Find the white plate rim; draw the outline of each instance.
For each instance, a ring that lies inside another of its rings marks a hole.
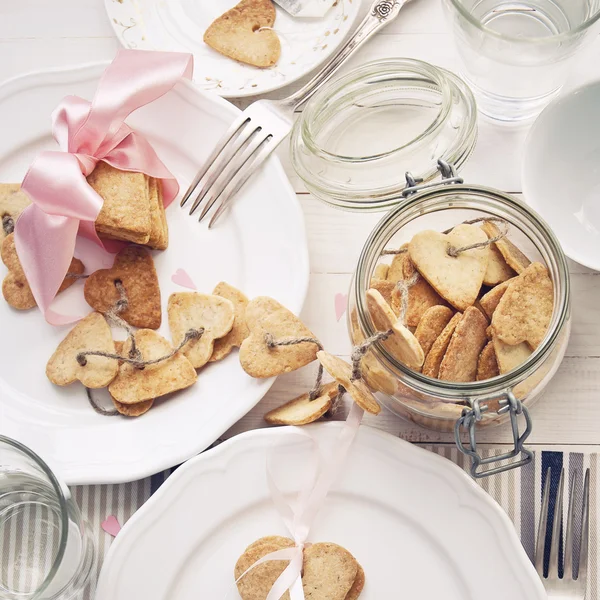
[[[159,454],[142,463],[126,463],[126,468],[120,472],[116,470],[118,465],[105,465],[101,471],[105,474],[99,475],[97,465],[90,474],[84,465],[80,465],[76,469],[69,465],[67,470],[56,464],[51,457],[44,455],[44,459],[57,474],[61,481],[68,485],[116,484],[139,480],[177,465],[202,452],[260,402],[275,382],[276,378],[264,379],[252,404],[243,409],[229,413],[229,418],[224,421],[220,431],[214,435],[215,439],[211,442],[196,443],[193,450],[180,451],[167,457]],[[307,296],[310,277],[310,264],[304,214],[297,196],[278,158],[273,153],[264,166],[274,170],[282,185],[289,189],[290,198],[289,209],[294,212],[294,221],[302,234],[303,247],[297,248],[299,259],[302,263],[301,283],[302,291],[297,300],[297,304],[288,308],[296,314],[300,314]],[[56,76],[72,76],[75,81],[86,73],[105,68],[110,64],[110,60],[88,62],[71,66],[34,70],[0,81],[0,102],[6,97],[26,89],[27,82],[35,77],[39,82],[50,81]],[[223,98],[215,94],[201,90],[190,81],[183,81],[184,85],[193,93],[206,99],[222,109],[230,112],[233,120],[241,113],[239,109]],[[4,413],[2,403],[0,403],[0,423],[5,423],[8,418]],[[4,426],[0,426],[0,432],[9,436]]]
[[[320,60],[314,63],[309,70],[285,78],[277,83],[255,88],[257,89],[240,90],[234,94],[232,93],[223,93],[221,97],[226,98],[246,98],[269,93],[290,85],[305,77],[319,68],[328,60],[333,56],[348,35],[352,32],[360,14],[360,8],[362,0],[357,0],[357,9],[353,17],[349,20],[347,33],[340,38],[340,42],[332,47],[329,52],[325,52]],[[111,7],[115,5],[115,0],[103,0],[107,16],[114,33],[120,44],[125,48],[134,48],[126,39],[125,33],[130,30],[130,26],[119,27],[113,20]],[[121,5],[124,0],[116,0]]]
[[[229,462],[235,459],[236,453],[240,454],[245,443],[264,438],[263,446],[267,447],[276,436],[283,436],[299,428],[289,426],[256,429],[236,435],[217,446],[189,460],[178,468],[161,486],[132,516],[125,524],[113,542],[105,558],[96,589],[96,600],[108,600],[105,589],[108,585],[112,563],[120,561],[118,556],[124,538],[135,534],[138,528],[143,529],[143,522],[153,522],[153,515],[169,509],[170,490],[182,479],[201,477],[205,472],[219,471],[224,472]],[[391,447],[395,445],[394,451],[405,453],[411,457],[413,462],[420,462],[443,476],[452,477],[456,483],[454,490],[461,498],[468,494],[476,498],[481,506],[480,512],[484,511],[497,521],[496,533],[504,536],[504,543],[510,545],[515,567],[519,566],[528,571],[533,587],[537,587],[537,597],[530,600],[547,600],[546,592],[518,537],[513,523],[498,503],[478,485],[473,480],[464,470],[450,460],[382,430],[362,424],[360,429],[363,439],[372,436]],[[339,431],[344,426],[344,422],[327,422],[305,426],[306,431]]]

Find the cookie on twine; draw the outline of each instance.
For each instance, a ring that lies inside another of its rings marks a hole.
[[[201,368],[209,361],[212,355],[215,341],[227,335],[233,327],[235,315],[233,303],[223,297],[193,292],[180,292],[170,295],[168,302],[168,318],[172,339],[176,345],[180,344],[190,329],[203,330],[201,337],[188,343],[182,351],[196,369]]]
[[[420,369],[423,364],[424,358],[424,353],[419,343],[413,334],[402,324],[401,320],[397,318],[394,312],[379,292],[375,290],[371,289],[367,291],[367,306],[376,328],[380,331],[392,331],[393,333],[382,343],[395,358],[410,368],[416,369]]]
[[[223,337],[215,340],[213,351],[209,362],[213,362],[221,360],[231,353],[234,348],[239,348],[244,340],[248,337],[249,333],[245,318],[246,309],[249,302],[248,298],[238,289],[224,282],[220,282],[213,291],[213,295],[222,297],[232,302],[234,308],[235,316],[233,326],[230,332]]]
[[[121,250],[116,256],[112,268],[99,270],[90,275],[86,281],[84,289],[84,297],[88,304],[97,311],[105,314],[113,309],[120,299],[119,284],[124,288],[127,299],[127,306],[119,312],[119,317],[134,327],[157,329],[161,324],[161,299],[158,279],[152,258],[148,251],[139,246],[131,245]]]
[[[339,384],[343,386],[357,405],[364,410],[372,414],[379,414],[381,409],[376,399],[363,380],[359,377],[355,377],[352,366],[341,359],[322,350],[317,353],[318,359],[325,369],[335,380]]]
[[[468,224],[459,224],[448,235],[431,230],[421,231],[413,237],[408,248],[410,258],[420,273],[439,294],[458,310],[463,311],[474,303],[478,296],[489,263],[489,238],[481,228]]]
[[[338,386],[337,382],[332,382],[322,386],[316,398],[311,399],[310,391],[265,414],[264,418],[267,423],[278,425],[292,425],[297,426],[309,424],[319,419],[331,409],[338,394]]]
[[[46,374],[49,380],[56,385],[65,386],[77,381],[91,389],[103,388],[109,385],[118,374],[118,362],[112,359],[100,356],[90,356],[83,367],[77,360],[77,355],[81,352],[88,350],[95,350],[113,354],[115,350],[111,329],[106,320],[100,313],[93,312],[80,321],[76,325],[61,342],[49,360],[46,367]]]
[[[240,348],[239,358],[242,367],[248,375],[258,378],[267,378],[296,370],[314,361],[320,346],[312,332],[290,311],[274,299],[267,297],[257,297],[250,302],[246,309],[246,321],[250,334],[243,342]],[[306,338],[308,341],[297,342],[298,338]]]
[[[184,389],[194,384],[197,379],[196,370],[180,350],[169,358],[155,364],[149,364],[140,369],[136,365],[125,362],[120,365],[118,375],[110,385],[108,389],[113,399],[122,404],[134,404],[154,399],[179,390]],[[134,336],[136,346],[145,362],[161,358],[171,353],[174,349],[168,341],[153,330],[147,329],[139,329]],[[132,339],[128,338],[123,347],[124,355],[128,356],[132,348]]]

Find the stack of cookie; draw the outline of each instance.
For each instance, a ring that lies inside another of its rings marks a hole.
[[[308,545],[304,551],[302,581],[305,598],[315,600],[356,600],[360,595],[365,585],[365,573],[352,554],[341,546],[331,543],[317,543]],[[295,545],[291,539],[279,536],[269,536],[260,539],[248,546],[235,565],[234,575],[237,582],[238,590],[242,600],[264,600],[278,578],[288,565],[289,561],[279,560],[267,561],[245,572],[260,559],[270,553],[287,548],[291,548]],[[290,599],[287,591],[281,598]]]
[[[430,377],[453,382],[469,382],[486,380],[511,371],[524,362],[540,344],[546,333],[552,317],[554,299],[553,284],[546,267],[538,262],[531,263],[525,255],[494,222],[487,220],[480,226],[473,224],[459,224],[447,234],[434,231],[421,231],[400,249],[390,265],[378,264],[367,295],[367,301],[374,324],[379,329],[391,329],[391,316],[403,316],[402,322],[393,325],[402,333],[391,337],[385,343],[389,352],[403,364]],[[415,341],[419,344],[422,354],[413,352]],[[380,317],[384,308],[388,315],[387,323]],[[397,341],[402,337],[406,340],[399,349]],[[413,348],[412,353],[406,354],[409,347]]]

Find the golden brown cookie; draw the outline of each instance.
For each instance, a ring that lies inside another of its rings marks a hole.
[[[113,403],[116,409],[121,415],[131,417],[138,417],[144,414],[149,411],[152,407],[154,403],[153,399],[132,404],[124,404],[119,402],[112,398]]]
[[[358,563],[351,553],[342,547],[331,543],[316,543],[307,547],[304,552],[303,589],[306,600],[345,600],[356,579],[358,571]]]
[[[66,386],[78,380],[89,388],[102,388],[108,386],[116,377],[118,370],[118,361],[113,359],[99,356],[86,356],[84,367],[77,360],[78,353],[86,351],[99,351],[115,355],[115,348],[110,327],[103,316],[97,312],[93,312],[80,321],[76,325],[61,342],[49,360],[46,367],[46,375],[51,382],[60,386]]]
[[[415,336],[424,352],[426,357],[435,341],[440,335],[454,314],[454,311],[446,306],[433,306],[424,313],[419,323],[415,332]]]
[[[515,345],[526,341],[532,349],[536,349],[545,336],[553,314],[554,298],[553,284],[546,267],[537,262],[532,264],[523,271],[520,276],[512,280],[493,314],[492,323],[495,333],[500,340],[509,345]]]
[[[233,327],[229,333],[222,338],[215,340],[213,352],[209,362],[213,362],[221,360],[227,356],[235,347],[239,348],[244,340],[248,337],[249,331],[245,319],[245,313],[249,300],[240,290],[224,282],[220,282],[213,291],[213,294],[224,298],[232,302],[234,307],[235,315]]]
[[[532,353],[532,351],[528,344],[524,342],[514,345],[509,345],[502,342],[495,333],[493,336],[493,342],[497,361],[500,374],[506,374],[513,370],[526,361]]]
[[[409,282],[413,281],[413,278],[416,274],[417,279],[408,289],[408,303],[406,313],[406,325],[409,327],[417,327],[421,318],[426,311],[433,306],[442,305],[447,306],[446,302],[417,271],[408,254],[405,254],[402,266],[402,280]],[[402,292],[400,287],[396,287],[392,293],[391,306],[396,314],[401,314],[402,298]]]
[[[275,582],[288,565],[289,561],[278,560],[274,561],[267,561],[246,572],[251,566],[266,555],[276,551],[294,546],[294,542],[289,539],[277,536],[270,536],[259,540],[249,546],[238,560],[234,569],[234,576],[236,581],[242,577],[237,583],[238,591],[243,600],[264,600]],[[290,600],[289,592],[285,592],[281,600]]]
[[[490,245],[489,260],[488,267],[483,280],[484,285],[492,287],[497,285],[515,276],[516,274],[514,270],[507,264],[502,254],[497,248],[495,243]]]
[[[404,279],[404,261],[408,254],[407,253],[408,244],[403,244],[400,249],[404,251],[398,254],[394,255],[391,263],[389,267],[386,279],[394,284],[398,282],[399,280]]]
[[[379,279],[383,280],[387,279],[387,278],[389,271],[389,265],[387,264],[381,263],[376,266],[376,267],[373,274],[373,279]]]
[[[376,290],[380,293],[387,303],[391,305],[392,301],[393,294],[396,287],[396,284],[390,281],[381,279],[371,279],[370,284],[370,288]]]
[[[271,67],[278,62],[281,52],[281,45],[278,35],[272,28],[275,22],[276,14],[272,0],[242,0],[241,2],[218,18],[209,26],[204,35],[204,42],[218,52],[235,60],[261,68]]]
[[[476,380],[478,360],[481,353],[488,340],[486,333],[488,322],[484,315],[476,307],[468,307],[465,311],[453,334],[450,342],[440,366],[439,375],[440,380],[456,382],[472,382]]]
[[[311,423],[322,417],[333,405],[333,403],[338,394],[338,386],[337,382],[332,382],[322,386],[319,397],[310,400],[308,392],[265,414],[264,418],[267,423],[279,425],[303,425]]]
[[[365,573],[363,569],[359,563],[358,565],[357,574],[353,584],[346,597],[345,600],[357,600],[362,592],[364,588],[365,582]]]
[[[108,390],[115,400],[123,404],[133,404],[157,398],[193,385],[197,379],[197,374],[191,363],[181,352],[177,352],[173,357],[155,364],[147,365],[142,369],[128,363],[123,363],[119,368],[118,375],[109,386]],[[149,329],[140,329],[135,334],[136,344],[143,360],[153,360],[164,357],[173,351],[173,346],[164,338],[154,331]],[[131,339],[125,342],[123,349],[124,355],[128,354],[131,348]]]
[[[381,332],[392,331],[391,335],[382,343],[394,358],[413,369],[420,369],[424,360],[424,353],[419,343],[413,334],[399,321],[391,308],[380,293],[376,290],[371,289],[367,291],[367,306],[375,327]]]
[[[487,236],[480,228],[473,225],[462,224],[455,227],[448,235],[430,230],[420,232],[414,236],[409,245],[409,256],[420,273],[436,291],[440,295],[458,310],[463,311],[474,303],[479,294],[489,261],[489,247],[485,246],[463,251],[456,256],[452,256],[452,250],[487,241]]]
[[[173,342],[177,347],[184,339],[186,334],[191,330],[203,330],[201,337],[187,343],[182,351],[196,369],[203,367],[213,355],[214,341],[227,335],[232,329],[234,323],[235,313],[234,307],[232,302],[220,296],[211,295],[194,292],[179,292],[171,294],[168,301],[168,320]]]
[[[268,347],[266,337],[268,333],[276,341],[283,341],[303,337],[315,338],[314,334],[290,311],[274,299],[266,297],[257,297],[250,302],[246,309],[246,323],[250,331],[250,336],[245,339],[240,348],[239,356],[241,365],[245,372],[253,377],[264,378],[275,376],[301,368],[316,359],[318,345],[310,341],[292,345]]]
[[[499,369],[494,348],[493,342],[489,341],[482,351],[478,359],[476,379],[478,381],[483,381],[495,377],[499,375]]]
[[[124,287],[127,303],[126,309],[118,312],[118,316],[133,326],[142,328],[157,329],[161,323],[161,299],[158,279],[152,258],[148,251],[139,246],[130,245],[124,248],[116,255],[112,269],[97,270],[86,280],[84,291],[84,298],[90,306],[99,312],[104,313],[115,310],[116,303],[120,300],[120,295],[117,285],[118,281]]]
[[[165,250],[168,246],[168,227],[163,199],[162,188],[162,182],[152,177],[147,177],[150,217],[150,235],[146,245],[158,250]]]
[[[494,312],[503,295],[512,281],[512,279],[510,279],[494,287],[480,298],[479,303],[483,309],[487,317],[491,320]]]
[[[31,203],[28,196],[20,190],[20,184],[14,183],[0,183],[0,243],[13,231],[14,225],[22,211]]]
[[[341,359],[324,351],[318,351],[317,357],[325,369],[335,380],[339,384],[343,386],[357,404],[364,410],[372,414],[379,414],[381,409],[377,401],[362,379],[352,380],[352,366]]]
[[[448,323],[440,335],[435,341],[430,350],[423,364],[422,373],[427,376],[434,378],[438,378],[440,366],[457,325],[462,318],[463,314],[459,312],[454,315]]]
[[[94,170],[87,178],[88,183],[102,198],[104,202],[96,221],[96,231],[102,237],[133,242],[139,244],[145,244],[149,241],[152,229],[148,178],[144,173],[124,171],[115,168],[103,161],[99,161]]]
[[[14,239],[14,233],[12,233],[3,240],[0,253],[2,261],[8,269],[8,273],[3,280],[2,289],[3,295],[8,304],[14,308],[20,310],[26,310],[36,306],[36,302],[17,255]],[[73,258],[69,267],[69,274],[79,275],[83,274],[85,268],[83,264],[79,259]],[[63,281],[57,293],[61,292],[68,288],[76,282],[77,278],[67,275]]]
[[[508,266],[518,274],[522,273],[531,263],[525,254],[518,249],[506,236],[493,244],[500,252]],[[481,227],[490,239],[499,236],[501,232],[497,225],[489,221],[485,221]]]

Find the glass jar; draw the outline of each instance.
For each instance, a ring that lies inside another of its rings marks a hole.
[[[448,71],[418,60],[399,58],[368,63],[324,85],[307,104],[295,124],[291,137],[291,156],[295,169],[313,195],[329,204],[346,209],[379,210],[390,208],[396,204],[406,186],[404,172],[410,170],[416,178],[427,182],[436,179],[435,159],[441,158],[459,168],[464,164],[471,154],[477,140],[477,110],[473,94],[462,80]]]
[[[515,444],[513,451],[502,458],[515,458],[522,449],[522,437],[515,428],[517,414],[535,402],[557,370],[567,346],[570,332],[570,284],[566,260],[558,241],[548,226],[535,212],[515,198],[494,189],[455,183],[451,185],[431,185],[405,198],[398,206],[383,217],[369,237],[360,256],[349,294],[348,324],[353,344],[358,344],[377,332],[367,309],[366,294],[376,267],[385,249],[397,249],[419,231],[430,229],[445,231],[466,220],[491,217],[504,219],[510,226],[510,238],[529,258],[546,264],[554,285],[554,309],[552,319],[544,340],[528,359],[515,370],[488,380],[469,383],[454,383],[431,378],[410,369],[393,357],[381,343],[374,344],[363,363],[363,377],[374,390],[382,393],[382,403],[394,413],[421,426],[439,431],[455,431],[459,448],[474,459],[473,475],[480,476],[509,468],[519,462],[482,471],[478,467],[493,461],[481,459],[476,450],[475,429],[512,421]],[[471,446],[465,449],[458,431],[463,425],[470,430]]]

